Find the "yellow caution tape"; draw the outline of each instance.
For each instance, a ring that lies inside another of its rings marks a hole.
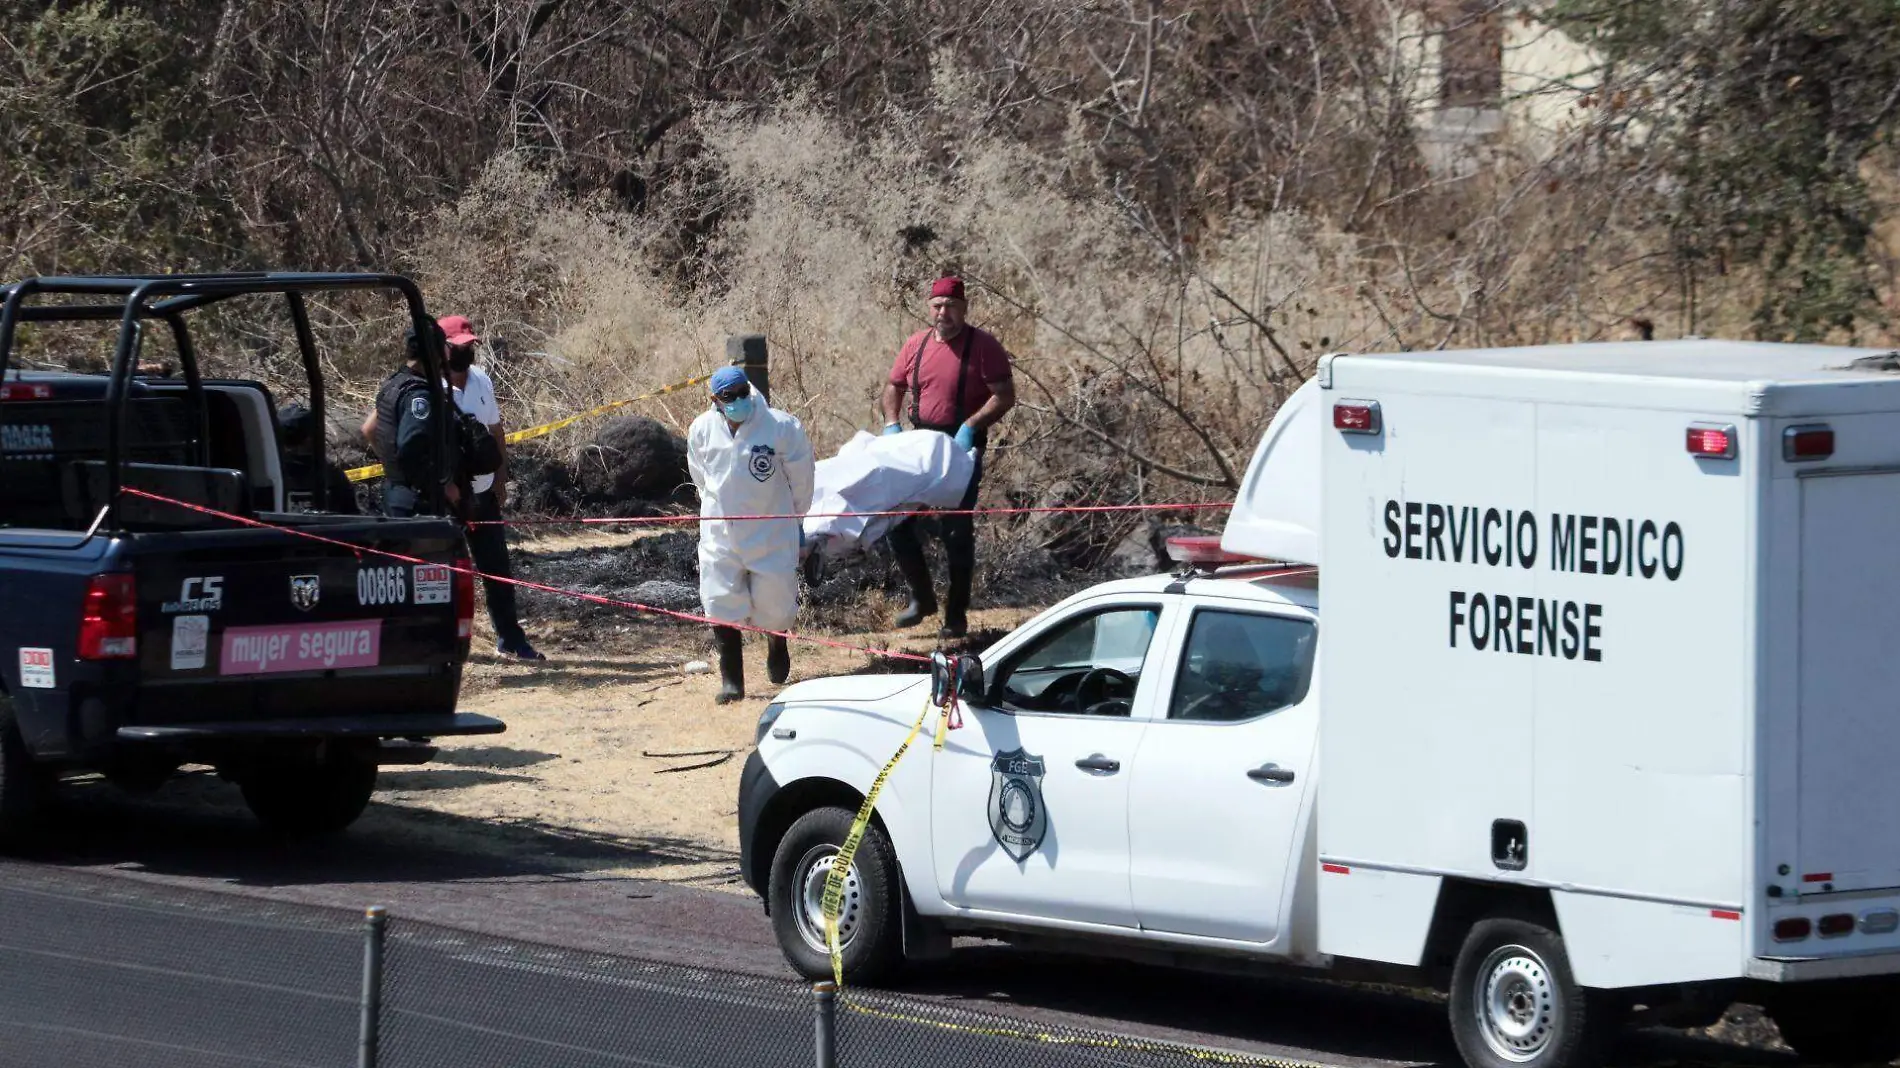
[[[707,381],[711,375],[703,375],[684,380],[632,398],[608,403],[556,421],[525,429],[508,433],[503,440],[510,445],[546,435],[585,419],[645,400],[669,394]],[[385,467],[380,463],[345,471],[346,476],[352,483],[382,476]]]
[[[933,707],[928,691],[923,709],[903,742],[874,779],[837,855],[828,874],[821,902],[828,949],[835,981],[839,989],[843,989],[841,948],[839,943],[838,919],[842,906],[843,886],[864,833],[867,828],[877,799],[889,776],[920,732]]]

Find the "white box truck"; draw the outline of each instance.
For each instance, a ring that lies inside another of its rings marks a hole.
[[[845,964],[861,978],[964,932],[1051,940],[1072,949],[1177,960],[1387,966],[1445,985],[1460,1053],[1474,1066],[1589,1064],[1638,1006],[1654,1021],[1711,1022],[1735,1000],[1762,1004],[1806,1060],[1886,1062],[1900,1053],[1900,597],[1900,358],[1882,351],[1710,340],[1328,357],[1276,417],[1256,451],[1219,548],[1253,563],[1102,584],[1051,608],[960,667],[963,722],[939,752],[925,745],[891,774],[848,880]],[[931,689],[922,677],[872,676],[798,683],[769,706],[741,787],[743,871],[767,903],[789,960],[812,976],[827,973],[819,892],[852,813]]]

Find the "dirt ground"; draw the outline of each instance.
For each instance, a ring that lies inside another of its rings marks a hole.
[[[463,688],[462,710],[496,716],[509,726],[504,735],[442,740],[439,761],[413,769],[385,768],[378,802],[450,816],[458,846],[502,853],[521,848],[545,850],[547,833],[599,843],[626,843],[619,866],[604,869],[595,850],[586,867],[746,893],[737,876],[737,785],[760,713],[778,689],[765,676],[763,639],[748,635],[746,643],[746,700],[716,705],[717,671],[686,672],[688,662],[712,660],[709,636],[700,625],[647,620],[630,611],[621,626],[538,619],[524,612],[524,623],[548,661],[530,664],[497,657],[485,612],[477,612],[477,633]],[[905,632],[888,628],[900,604],[874,596],[862,613],[871,627],[851,633],[813,629],[818,636],[861,646],[926,654],[939,647],[937,616]],[[873,669],[870,656],[795,641],[791,681]],[[606,532],[534,538],[516,549],[517,571],[548,555],[625,546],[635,535]],[[972,610],[971,634],[1011,629],[1036,612],[1034,607]],[[494,827],[495,835],[472,835],[468,820]],[[508,835],[508,827],[531,828],[536,834]]]

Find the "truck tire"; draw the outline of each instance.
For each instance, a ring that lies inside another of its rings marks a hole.
[[[822,895],[833,862],[855,818],[855,812],[839,807],[824,807],[807,812],[790,826],[775,851],[768,888],[773,926],[783,953],[796,970],[809,979],[831,978],[832,970],[823,924]],[[889,972],[901,956],[901,904],[898,861],[886,835],[873,823],[862,837],[844,886],[844,902],[839,919],[842,971],[848,983],[870,984]]]
[[[0,841],[15,842],[34,829],[47,801],[51,778],[48,771],[35,765],[16,721],[12,697],[0,692]]]
[[[1473,1068],[1589,1068],[1603,1060],[1616,1027],[1606,999],[1576,984],[1561,936],[1539,921],[1514,917],[1491,917],[1477,923],[1467,935],[1454,966],[1450,999],[1450,1015],[1454,1038],[1465,1062]]]
[[[1803,1063],[1887,1065],[1900,1055],[1900,989],[1890,980],[1874,980],[1800,984],[1784,989],[1768,1008],[1784,1042],[1795,1050]]]
[[[378,769],[374,762],[355,755],[338,755],[322,761],[262,765],[241,780],[241,793],[254,816],[272,832],[288,836],[310,836],[337,832],[351,825],[364,811],[374,791]]]

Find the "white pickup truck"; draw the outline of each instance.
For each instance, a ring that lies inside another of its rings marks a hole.
[[[840,930],[846,977],[867,983],[903,959],[939,955],[962,933],[1186,964],[1374,965],[1447,988],[1454,1037],[1473,1068],[1587,1065],[1625,1022],[1710,1023],[1735,1001],[1762,1004],[1807,1061],[1889,1061],[1900,1050],[1900,467],[1900,357],[1868,350],[1690,340],[1328,358],[1276,416],[1253,459],[1219,547],[1253,562],[1103,584],[1055,605],[962,666],[961,724],[933,748],[934,718],[888,779],[846,882]],[[932,678],[868,674],[801,682],[767,707],[739,791],[742,865],[794,967],[812,978],[829,975],[821,900],[833,859],[869,786],[927,704]]]

